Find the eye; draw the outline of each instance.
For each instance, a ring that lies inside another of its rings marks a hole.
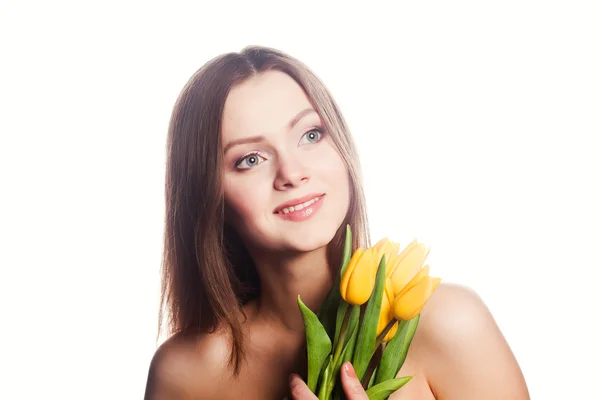
[[[263,157],[258,153],[251,153],[241,158],[235,163],[235,167],[239,169],[249,169],[261,163],[266,159]]]
[[[300,145],[314,143],[316,143],[320,141],[324,133],[322,128],[313,128],[307,132],[303,135],[300,141]]]

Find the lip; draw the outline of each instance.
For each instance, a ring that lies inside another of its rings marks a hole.
[[[274,214],[279,218],[281,218],[286,221],[295,222],[299,222],[304,221],[314,216],[319,210],[323,204],[326,196],[324,195],[316,195],[315,197],[318,197],[318,200],[310,205],[299,210],[296,210],[286,213],[279,212]],[[314,197],[307,197],[308,201]]]
[[[274,213],[277,213],[285,208],[289,208],[289,207],[304,203],[312,199],[318,197],[322,197],[326,195],[323,193],[314,193],[305,196],[288,201],[279,205],[274,211]]]

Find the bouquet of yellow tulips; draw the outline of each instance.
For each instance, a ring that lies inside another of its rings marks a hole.
[[[365,250],[356,248],[351,258],[352,230],[347,226],[344,252],[340,270],[332,289],[317,315],[307,308],[298,295],[298,304],[303,317],[306,334],[308,363],[307,386],[322,400],[344,400],[344,394],[337,378],[342,364],[350,360],[370,400],[383,400],[410,381],[413,376],[396,377],[406,358],[407,353],[418,324],[421,310],[442,279],[429,277],[429,266],[422,267],[429,251],[423,245],[413,241],[399,253],[400,245],[384,238],[374,246]]]

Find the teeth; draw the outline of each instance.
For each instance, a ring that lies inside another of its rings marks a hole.
[[[320,199],[320,197],[316,197],[304,203],[298,205],[285,208],[279,211],[278,213],[282,213],[285,214],[296,211],[301,210],[313,204]]]

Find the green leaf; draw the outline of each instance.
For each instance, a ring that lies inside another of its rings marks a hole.
[[[370,360],[375,350],[376,337],[376,333],[382,300],[382,296],[384,291],[385,281],[386,264],[385,256],[383,256],[379,265],[376,277],[376,282],[372,293],[367,303],[365,312],[360,323],[360,328],[358,336],[357,343],[352,363],[355,369],[358,379],[362,380],[364,374],[368,366]]]
[[[375,381],[375,377],[377,372],[378,367],[376,367],[374,372],[368,384],[368,388],[370,388],[374,385]]]
[[[325,328],[330,338],[334,338],[336,315],[339,306],[341,306],[341,299],[340,288],[341,278],[346,269],[351,258],[352,248],[352,232],[349,224],[346,228],[346,233],[344,251],[339,274],[337,275],[333,285],[325,300],[321,306],[318,315],[321,322]]]
[[[337,345],[340,333],[341,328],[343,324],[343,321],[349,305],[350,304],[342,300],[339,305],[337,312],[335,326],[335,334],[333,344],[334,342],[334,349],[336,345]]]
[[[307,347],[308,369],[307,384],[313,393],[315,393],[318,378],[323,366],[323,363],[330,354],[332,349],[331,341],[323,326],[317,317],[302,301],[298,295],[298,304],[303,318],[306,334]]]
[[[335,367],[334,376],[338,380],[340,369],[344,362],[351,361],[353,356],[359,329],[358,327],[360,310],[360,306],[352,306],[353,308],[351,312],[348,329],[349,334],[346,335],[347,341],[343,350],[339,361]],[[346,399],[340,383],[333,388],[333,399]]]
[[[409,377],[404,377],[392,379],[378,384],[368,389],[366,392],[370,400],[384,400],[388,398],[392,393],[399,389],[411,380],[413,376],[407,376]]]
[[[330,355],[327,365],[323,373],[321,381],[321,386],[319,390],[318,397],[319,400],[327,400],[329,396],[330,392],[329,388],[329,384],[328,384],[331,379],[333,367],[333,357],[334,356]]]
[[[380,383],[386,381],[395,377],[405,361],[409,348],[417,328],[421,314],[419,314],[411,320],[405,321],[400,321],[396,335],[388,342],[384,351],[381,361],[379,365],[375,383]]]
[[[335,374],[338,374],[342,364],[347,361],[351,361],[353,355],[357,337],[358,335],[358,326],[360,310],[360,306],[350,306],[354,308],[352,308],[349,321],[348,328],[348,332],[342,353],[339,361],[335,367]]]
[[[344,350],[348,349],[349,358],[344,361],[350,361],[352,357],[354,350],[354,345],[350,342],[353,340],[355,344],[358,334],[359,326],[360,310],[360,306],[351,306],[352,308],[348,325],[350,334],[347,337]]]
[[[352,252],[352,233],[350,225],[347,225],[346,233],[344,250],[342,262],[340,272],[340,280],[345,272],[351,258]]]

